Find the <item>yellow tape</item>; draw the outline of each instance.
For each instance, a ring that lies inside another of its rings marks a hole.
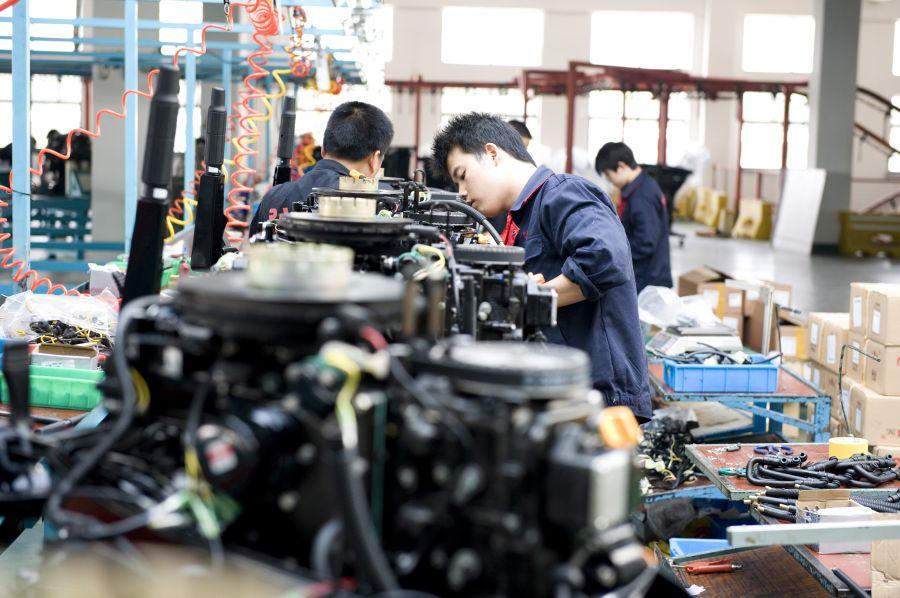
[[[836,457],[840,459],[845,459],[857,454],[868,452],[868,442],[866,438],[846,437],[834,437],[829,440],[829,457]]]

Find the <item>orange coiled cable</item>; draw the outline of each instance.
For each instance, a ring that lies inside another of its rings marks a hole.
[[[95,114],[94,126],[95,131],[78,128],[69,132],[66,138],[66,150],[64,154],[48,148],[41,150],[37,157],[38,169],[29,167],[29,173],[39,177],[42,175],[45,156],[49,155],[64,160],[68,160],[71,154],[71,147],[72,137],[77,133],[83,134],[93,138],[99,137],[101,133],[102,117],[107,114],[119,119],[125,118],[127,112],[126,103],[127,97],[132,94],[149,99],[153,92],[153,78],[158,74],[159,70],[155,69],[148,73],[147,83],[148,91],[128,90],[123,93],[121,98],[122,112],[117,112],[107,108],[102,109]],[[76,291],[67,289],[64,285],[54,284],[48,277],[42,277],[35,271],[28,268],[24,260],[14,259],[15,251],[13,247],[0,248],[0,268],[13,270],[12,280],[23,286],[28,286],[28,279],[32,279],[29,289],[34,292],[43,286],[48,286],[47,293],[54,293],[58,291],[71,295],[80,294]],[[13,192],[13,176],[10,172],[8,187],[0,184],[0,189],[12,196]],[[12,237],[11,233],[4,231],[0,233],[0,245]],[[9,202],[0,198],[0,207],[9,207]],[[0,227],[8,222],[7,218],[0,216]]]
[[[232,187],[228,195],[228,206],[225,211],[226,219],[226,234],[228,241],[234,244],[242,242],[243,230],[249,226],[248,219],[250,208],[241,198],[241,194],[251,192],[252,188],[246,184],[249,175],[255,174],[256,170],[248,166],[246,160],[252,156],[258,156],[258,151],[252,147],[259,136],[259,131],[252,121],[266,116],[261,112],[252,106],[253,101],[267,97],[266,91],[253,86],[253,82],[270,74],[264,67],[267,62],[267,57],[272,54],[272,47],[267,38],[279,34],[279,16],[270,0],[255,0],[245,3],[233,3],[244,8],[254,29],[253,39],[259,48],[247,57],[247,62],[252,71],[244,80],[244,89],[241,94],[239,115],[237,119],[239,134],[233,142],[239,151],[233,158],[235,168],[230,175]]]

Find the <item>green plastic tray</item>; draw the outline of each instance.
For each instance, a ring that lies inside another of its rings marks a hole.
[[[102,394],[96,385],[105,378],[104,371],[68,368],[37,366],[30,366],[30,405],[40,407],[80,410],[91,410],[101,402]],[[0,399],[4,403],[8,403],[8,389],[4,379],[0,383]]]

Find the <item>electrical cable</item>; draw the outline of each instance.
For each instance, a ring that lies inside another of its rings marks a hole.
[[[464,213],[472,218],[485,229],[497,245],[503,245],[503,241],[501,236],[487,218],[476,209],[461,201],[453,200],[432,198],[419,204],[417,209],[428,207],[435,205],[444,205]]]

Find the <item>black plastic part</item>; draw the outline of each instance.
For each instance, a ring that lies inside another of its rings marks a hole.
[[[179,80],[178,70],[170,65],[162,65],[156,80],[156,88],[150,104],[142,176],[142,182],[148,187],[167,188],[171,178],[177,116],[180,107],[178,102]]]
[[[457,262],[468,264],[504,264],[523,265],[525,262],[525,248],[515,246],[493,245],[461,244],[454,247],[454,255]]]
[[[160,293],[162,265],[162,251],[165,235],[165,216],[168,205],[168,187],[172,174],[172,159],[178,110],[178,72],[174,67],[162,66],[158,78],[157,88],[151,100],[146,142],[143,175],[144,188],[138,203],[131,242],[122,300],[122,306],[137,298]]]
[[[213,167],[219,170],[224,162],[224,154],[226,133],[227,115],[225,104],[225,94],[224,89],[217,87],[212,89],[211,100],[207,115],[206,138],[206,153],[205,160],[207,168]]]
[[[289,159],[292,157],[294,148],[294,134],[296,117],[295,110],[295,98],[287,95],[284,99],[284,104],[280,124],[279,138],[277,148],[277,157],[283,159]]]
[[[280,217],[277,222],[277,233],[288,240],[341,245],[353,248],[356,253],[364,255],[387,253],[400,247],[399,243],[409,235],[407,226],[413,224],[411,220],[400,218],[377,217],[370,219],[350,219],[326,218],[313,213],[291,212]]]
[[[24,341],[8,340],[3,349],[2,364],[2,371],[8,387],[11,418],[13,427],[26,430],[30,430],[30,409],[29,405],[30,387],[30,377],[29,369],[30,355],[28,343]]]
[[[223,209],[224,195],[224,175],[206,172],[201,176],[198,190],[194,233],[191,258],[191,268],[195,270],[206,270],[213,266],[224,253],[224,246],[223,237],[225,225],[225,218]]]

